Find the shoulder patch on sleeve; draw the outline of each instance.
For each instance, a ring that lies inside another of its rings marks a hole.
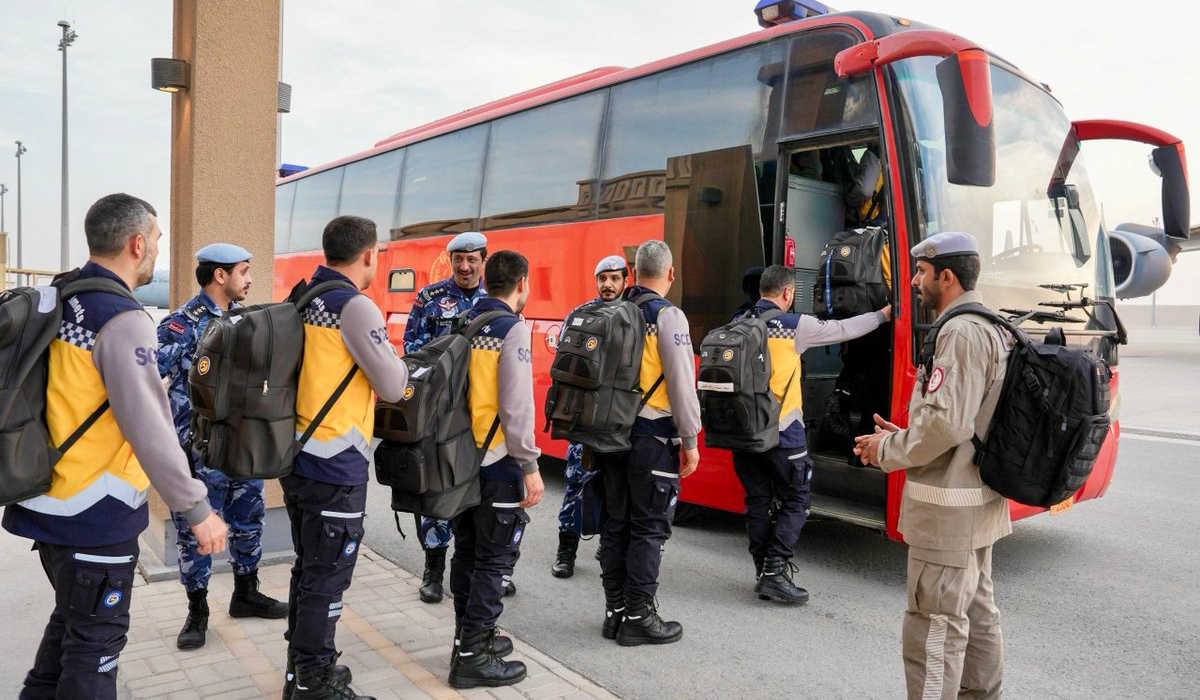
[[[930,373],[926,386],[926,391],[929,393],[934,393],[941,387],[945,379],[945,373],[943,368],[937,365]]]
[[[187,328],[178,320],[174,319],[169,322],[167,326],[167,330],[173,333],[178,334],[183,334]]]

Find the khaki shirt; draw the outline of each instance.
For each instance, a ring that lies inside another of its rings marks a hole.
[[[910,547],[928,550],[965,552],[987,546],[1011,532],[1008,501],[985,485],[973,460],[975,449],[971,440],[975,434],[984,439],[999,396],[1011,343],[1007,334],[982,317],[968,314],[947,321],[939,332],[930,371],[919,367],[909,408],[908,427],[885,436],[878,447],[878,461],[886,472],[907,469],[898,527]],[[981,302],[980,292],[967,292],[950,304],[947,309],[969,302]]]

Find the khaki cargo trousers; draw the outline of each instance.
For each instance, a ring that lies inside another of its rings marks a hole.
[[[954,700],[958,698],[985,700],[1000,698],[1003,666],[1003,646],[999,612],[994,603],[992,575],[992,546],[971,551],[951,552],[909,548],[907,570],[907,608],[903,625],[903,653],[908,700]]]

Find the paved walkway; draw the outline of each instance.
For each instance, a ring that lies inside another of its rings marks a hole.
[[[527,664],[530,676],[519,684],[506,688],[457,691],[446,684],[453,627],[453,608],[448,600],[436,606],[420,602],[418,594],[420,579],[364,546],[360,554],[352,586],[346,594],[337,636],[342,662],[353,671],[355,691],[383,700],[472,698],[597,700],[617,697],[517,638],[513,657]],[[142,584],[133,592],[133,622],[128,644],[121,657],[122,698],[179,700],[197,698],[232,700],[281,696],[286,643],[282,637],[286,620],[232,619],[225,612],[233,584],[229,573],[213,576],[209,598],[212,612],[207,645],[201,649],[182,653],[174,645],[186,608],[186,595],[176,580]],[[275,564],[260,570],[261,589],[268,594],[285,600],[290,570],[289,564]]]
[[[460,698],[606,700],[617,697],[519,639],[514,639],[515,653],[509,658],[525,661],[530,675],[514,687],[457,691],[446,684],[453,627],[453,608],[448,600],[432,606],[419,601],[419,579],[363,545],[337,633],[338,646],[343,652],[340,662],[352,669],[356,691],[384,700]],[[148,583],[138,576],[132,598],[132,622],[128,643],[120,658],[119,687],[122,700],[161,699],[166,700],[280,698],[286,645],[282,637],[287,620],[232,619],[225,613],[233,585],[229,572],[214,575],[208,597],[212,611],[206,647],[182,652],[174,644],[185,615],[187,602],[183,587],[174,579]],[[4,634],[0,634],[0,697],[16,697],[52,605],[52,593],[28,541],[0,531],[0,598],[7,610]],[[261,588],[267,594],[285,600],[291,564],[274,564],[260,569]]]

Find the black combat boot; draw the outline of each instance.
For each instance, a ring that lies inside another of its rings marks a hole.
[[[636,646],[644,644],[670,644],[682,638],[683,627],[676,621],[665,621],[658,615],[652,596],[625,590],[626,608],[624,618],[617,632],[616,642],[623,646]]]
[[[751,554],[755,565],[755,569],[756,593],[757,591],[757,582],[761,579],[765,557],[760,554]],[[758,592],[759,599],[764,600],[770,600],[769,596]]]
[[[256,617],[266,619],[278,619],[288,616],[288,604],[265,595],[259,591],[259,583],[257,571],[244,574],[235,574],[235,588],[230,600],[229,611],[230,617],[239,618]]]
[[[328,677],[331,682],[342,687],[348,686],[352,680],[352,673],[348,667],[335,663],[342,653],[337,652],[332,659],[326,666]],[[294,700],[294,694],[296,683],[296,670],[293,651],[289,649],[287,653],[287,659],[285,673],[285,684],[283,689],[282,700]]]
[[[188,614],[184,625],[177,638],[177,647],[182,650],[198,649],[206,644],[206,633],[209,615],[209,610],[207,602],[207,588],[202,588],[194,591],[187,591],[188,605]]]
[[[445,567],[447,548],[438,547],[425,550],[425,567],[419,592],[420,598],[424,603],[435,604],[441,602],[444,596],[443,585],[443,578]]]
[[[513,650],[513,644],[511,638],[497,633],[491,641],[492,646],[491,649],[493,654],[498,657],[503,657],[509,655]],[[452,649],[451,663],[453,664],[455,658],[459,650],[461,642],[461,625],[456,625]]]
[[[512,580],[511,575],[503,576],[503,597],[510,597],[515,595],[517,591],[515,584]]]
[[[303,666],[297,667],[295,688],[290,700],[376,700],[372,697],[358,695],[347,685],[338,685],[334,680],[331,672],[332,664],[321,666]]]
[[[452,662],[449,674],[449,683],[453,688],[464,689],[482,686],[495,687],[515,684],[526,678],[527,672],[525,664],[519,661],[505,661],[493,652],[493,640],[496,634],[495,628],[480,630],[463,630],[459,650]]]
[[[573,576],[576,557],[580,536],[572,531],[559,531],[559,544],[555,562],[551,569],[553,577],[562,578],[569,578]]]
[[[607,639],[616,639],[619,629],[624,618],[625,606],[623,589],[614,590],[604,589],[606,602],[605,617],[602,628],[602,636]]]
[[[769,599],[784,603],[795,604],[805,603],[809,596],[806,590],[795,585],[791,578],[791,573],[797,570],[794,564],[781,557],[775,556],[765,558],[762,573],[754,591],[762,598]]]

